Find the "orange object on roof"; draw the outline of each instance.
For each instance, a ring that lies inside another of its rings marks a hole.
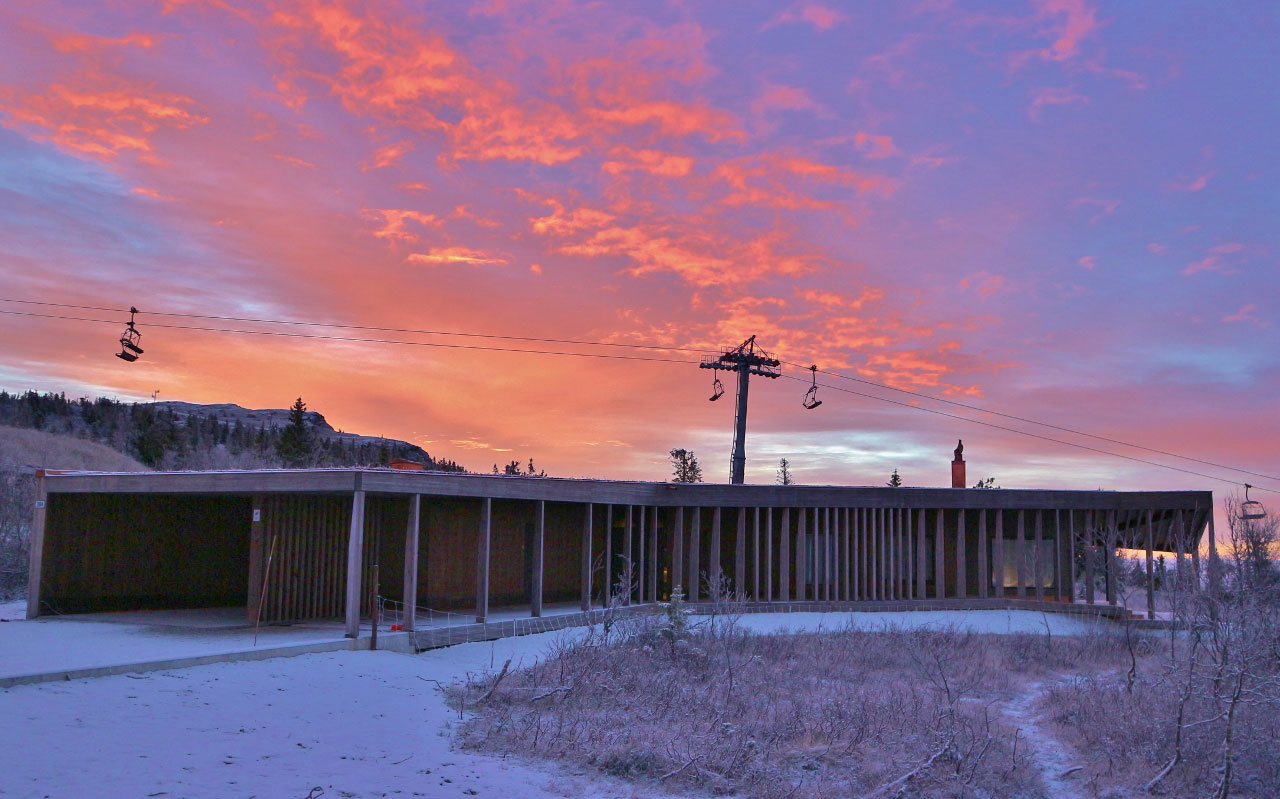
[[[423,463],[400,458],[395,458],[390,460],[389,464],[390,468],[400,470],[421,471],[425,469]]]

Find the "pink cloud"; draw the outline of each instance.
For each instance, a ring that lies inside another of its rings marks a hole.
[[[363,170],[381,169],[398,163],[407,152],[411,151],[415,147],[411,141],[403,140],[379,148],[372,154],[362,167]]]
[[[772,111],[783,110],[795,111],[800,110],[820,110],[820,106],[816,103],[804,89],[777,85],[772,85],[751,103],[751,112],[757,116],[761,116]]]
[[[1077,263],[1082,267],[1088,270],[1093,270],[1097,264],[1097,256],[1085,256],[1078,259]]]
[[[1041,118],[1042,108],[1054,106],[1061,106],[1084,105],[1089,103],[1089,97],[1076,93],[1073,89],[1065,87],[1040,87],[1032,90],[1032,101],[1028,113],[1031,118],[1037,120]]]
[[[1261,327],[1266,327],[1270,324],[1257,318],[1253,313],[1258,309],[1255,304],[1250,303],[1242,306],[1239,310],[1232,314],[1223,317],[1221,321],[1229,323],[1237,323],[1248,322]]]
[[[405,260],[410,263],[418,263],[436,265],[449,265],[453,264],[472,265],[484,265],[489,264],[500,265],[507,264],[506,260],[489,254],[483,251],[461,246],[451,246],[447,247],[431,248],[425,253],[411,253]]]
[[[1216,171],[1209,171],[1192,180],[1185,183],[1175,184],[1175,188],[1182,191],[1189,192],[1199,192],[1206,188],[1209,183],[1216,174]]]
[[[809,3],[798,7],[794,6],[780,14],[764,26],[766,29],[780,25],[795,23],[806,23],[810,25],[817,31],[821,32],[829,30],[845,19],[846,15],[828,7],[815,3]]]
[[[961,280],[961,289],[975,288],[980,298],[984,299],[997,292],[1008,288],[1008,281],[1004,276],[988,272],[984,270]]]
[[[1156,254],[1161,254],[1167,249],[1166,246],[1156,242],[1151,242],[1146,245],[1146,247],[1149,251]]]
[[[901,154],[890,136],[869,134],[860,131],[854,138],[854,147],[864,153],[869,159],[882,159]]]

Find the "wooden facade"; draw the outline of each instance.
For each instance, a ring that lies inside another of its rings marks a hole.
[[[376,594],[426,608],[471,608],[482,621],[491,605],[526,605],[539,616],[544,602],[576,600],[584,610],[609,601],[640,603],[665,599],[678,584],[692,600],[727,591],[762,602],[1025,598],[1071,601],[1077,559],[1092,572],[1096,553],[1109,575],[1117,545],[1197,555],[1201,531],[1212,528],[1210,492],[1120,492],[672,484],[362,470],[303,470],[215,473],[42,474],[32,549],[28,615],[131,608],[245,606],[248,618],[275,621],[343,617],[353,636]],[[1087,601],[1096,601],[1088,580]]]

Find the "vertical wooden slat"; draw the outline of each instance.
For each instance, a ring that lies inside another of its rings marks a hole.
[[[789,587],[790,575],[790,526],[791,508],[779,508],[782,515],[780,531],[779,554],[779,599],[784,602],[790,601],[791,596]]]
[[[993,546],[993,586],[996,596],[1003,599],[1005,595],[1005,554],[1003,524],[1004,510],[995,510],[995,528]]]
[[[748,509],[745,507],[739,508],[735,545],[735,571],[732,582],[734,593],[742,597],[746,597],[748,582],[746,576],[746,530]],[[751,598],[755,598],[753,593]]]
[[[1027,583],[1026,576],[1025,525],[1025,511],[1019,510],[1017,514],[1016,529],[1015,553],[1017,572],[1017,599],[1025,599]]]
[[[641,505],[639,509],[637,532],[637,547],[635,555],[636,572],[635,576],[636,588],[636,601],[642,605],[646,600],[646,541],[647,529],[646,522],[647,506]]]
[[[648,576],[649,582],[649,589],[647,598],[648,602],[656,602],[658,598],[659,558],[658,533],[659,523],[659,512],[657,506],[653,506],[650,511],[650,531],[648,556],[649,560]]]
[[[1086,527],[1083,542],[1085,556],[1086,588],[1086,604],[1093,605],[1096,601],[1096,571],[1095,562],[1096,556],[1095,551],[1096,537],[1095,516],[1094,511],[1090,510],[1086,512]]]
[[[628,504],[625,511],[623,544],[624,560],[621,566],[624,571],[624,579],[626,586],[626,590],[623,594],[623,603],[629,605],[633,602],[634,588],[636,579],[635,572],[635,565],[633,549],[633,506]]]
[[[709,596],[714,599],[718,598],[721,587],[720,573],[721,569],[721,529],[722,509],[718,505],[713,509],[708,571]]]
[[[606,511],[604,519],[604,540],[602,588],[602,607],[609,607],[614,589],[614,582],[612,568],[613,504],[606,504]]]
[[[1037,510],[1035,514],[1034,528],[1035,540],[1034,574],[1036,599],[1040,602],[1044,600],[1043,560],[1044,556],[1043,545],[1043,510]]]
[[[1153,510],[1147,510],[1147,526],[1145,548],[1146,589],[1147,607],[1147,619],[1155,619],[1155,610],[1153,556],[1153,541],[1154,537],[1153,522]]]
[[[801,507],[798,511],[795,552],[795,597],[797,601],[806,601],[808,597],[808,525],[808,508]]]
[[[688,548],[687,580],[690,585],[689,595],[692,601],[697,601],[701,594],[702,583],[701,578],[701,506],[695,506],[692,510],[691,522],[686,541]]]
[[[1104,553],[1104,559],[1106,584],[1106,598],[1109,605],[1115,606],[1117,602],[1117,581],[1115,557],[1116,538],[1118,534],[1118,523],[1116,510],[1109,510],[1107,516],[1107,522],[1105,538],[1106,546]]]
[[[40,615],[42,596],[42,578],[44,566],[44,556],[47,516],[48,494],[44,469],[37,469],[30,538],[28,545],[28,578],[26,619],[34,619]]]
[[[345,633],[346,637],[355,638],[359,635],[361,573],[363,546],[365,503],[365,491],[357,490],[353,495],[351,518],[348,541],[345,622],[346,628]]]
[[[593,506],[588,502],[585,506],[580,546],[580,610],[585,611],[590,610],[591,602],[592,578],[592,570]]]
[[[915,599],[927,599],[927,571],[926,512],[924,508],[916,509],[916,588]]]
[[[765,514],[765,551],[764,588],[766,601],[773,601],[775,580],[773,566],[773,507],[767,507]]]
[[[671,563],[671,583],[672,589],[678,585],[688,597],[687,587],[684,583],[683,573],[684,569],[684,507],[676,507],[674,511],[674,522],[672,533],[671,551],[670,555]]]
[[[935,528],[935,599],[945,599],[945,548],[944,513],[943,509],[936,509],[935,514],[936,523]]]
[[[531,617],[540,617],[543,612],[545,560],[545,500],[539,500],[536,504],[534,524],[534,539],[532,543],[531,592]]]
[[[966,524],[966,513],[964,508],[958,510],[955,542],[956,552],[955,558],[956,568],[956,597],[962,599],[967,598],[967,580],[968,576],[967,565],[965,532]]]
[[[761,601],[761,577],[760,573],[761,561],[760,545],[761,541],[760,529],[761,517],[761,507],[755,506],[753,516],[753,542],[752,549],[753,557],[752,580],[752,589],[751,598],[755,601]]]
[[[979,512],[978,523],[977,564],[978,598],[987,598],[989,594],[990,579],[989,578],[987,554],[988,550],[987,527],[987,510],[982,508]]]

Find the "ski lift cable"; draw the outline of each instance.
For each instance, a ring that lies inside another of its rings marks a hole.
[[[1120,440],[1049,423],[1039,421],[945,398],[901,388],[871,380],[819,369],[818,373],[829,376],[946,404],[1055,430],[1179,459],[1280,482],[1280,477],[1251,471]],[[808,371],[808,366],[784,360],[783,364]]]
[[[1147,465],[1176,471],[1233,485],[1245,485],[1236,480],[1204,473],[1093,447],[1022,430],[925,407],[836,386],[824,384],[816,384],[822,388],[889,403],[900,406],[1034,438]],[[806,382],[804,378],[783,374],[782,377],[800,382]],[[1280,490],[1253,486],[1257,490],[1262,490],[1280,494]]]
[[[450,349],[549,355],[603,359],[685,364],[693,365],[699,362],[684,359],[527,349],[355,337],[275,331],[251,330],[156,323],[148,323],[154,328],[251,335],[256,335],[360,343],[393,344]],[[1027,431],[983,421],[914,404],[827,384],[815,384],[830,390],[862,397],[938,415],[1105,455],[1227,483],[1234,485],[1244,485],[1238,481],[1118,453]],[[0,308],[0,314],[6,315],[118,325],[118,320],[8,310]],[[1014,416],[975,408],[983,411],[1033,424],[1055,427]],[[1203,461],[1207,465],[1243,473],[1256,474],[1232,467]],[[1151,449],[1117,440],[1103,439],[1139,449]],[[1280,494],[1280,490],[1257,486],[1252,486],[1257,490]],[[893,390],[928,399],[935,398],[900,389]],[[784,378],[809,383],[806,379],[781,373]],[[1198,460],[1156,450],[1151,451],[1189,460]],[[1057,428],[1069,432],[1079,432],[1064,428]],[[1270,479],[1277,479],[1264,475],[1257,475]]]

